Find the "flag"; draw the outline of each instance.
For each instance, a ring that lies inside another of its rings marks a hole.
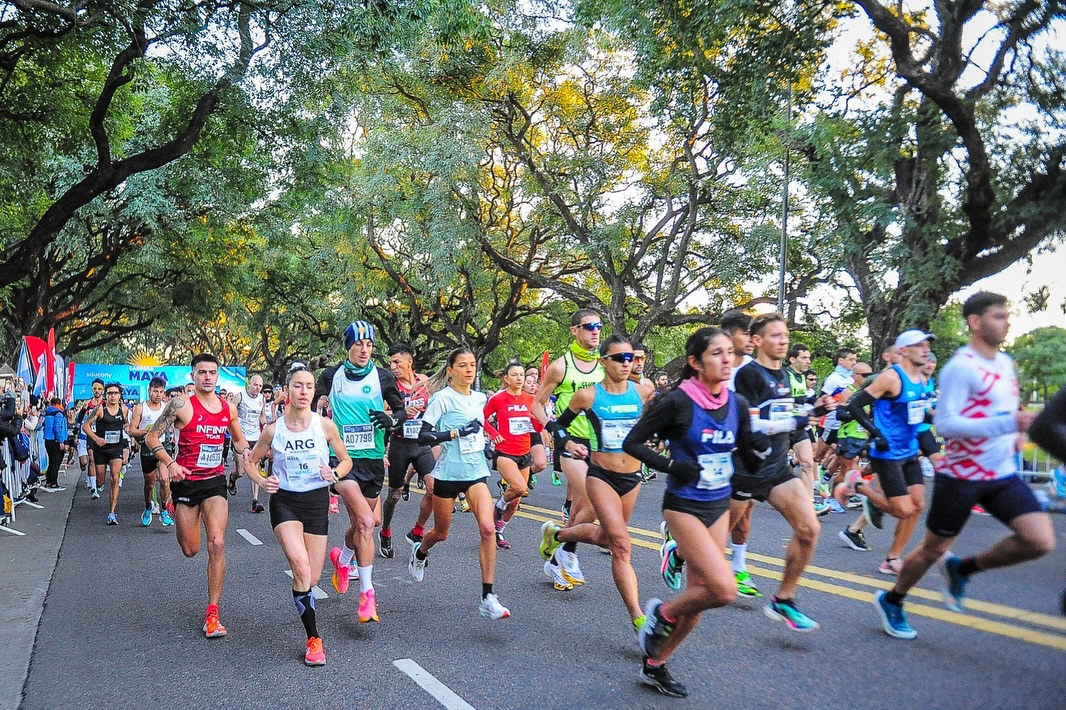
[[[34,362],[31,358],[31,354],[26,342],[23,341],[20,348],[20,352],[17,367],[17,376],[32,385],[35,380],[35,375]]]
[[[62,394],[65,403],[69,403],[73,402],[73,388],[76,364],[72,361],[67,366],[67,376],[65,384],[65,390]]]
[[[45,354],[46,356],[46,391],[49,395],[53,395],[56,391],[57,378],[56,355],[56,345],[54,327],[49,329]]]
[[[25,336],[23,340],[23,349],[25,353],[26,364],[24,370],[23,365],[23,358],[20,354],[19,370],[18,374],[23,377],[28,385],[36,384],[36,380],[47,345],[44,340],[33,336]]]
[[[542,356],[540,372],[540,382],[542,382],[546,379],[546,375],[550,364],[550,354],[547,350],[543,352]]]

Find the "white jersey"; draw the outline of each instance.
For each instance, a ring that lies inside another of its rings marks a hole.
[[[261,391],[255,399],[246,392],[242,392],[237,408],[238,421],[242,434],[247,441],[254,442],[260,438],[260,417],[265,406],[265,399]]]
[[[306,430],[299,432],[292,432],[287,426],[283,416],[276,421],[271,446],[274,455],[272,472],[279,478],[279,488],[292,492],[302,492],[320,489],[331,484],[322,478],[321,467],[329,465],[330,449],[323,429],[320,415],[312,412],[310,424]]]
[[[993,360],[986,359],[968,345],[957,350],[940,374],[940,393],[934,418],[937,433],[946,439],[945,457],[937,472],[959,479],[978,481],[1003,478],[1016,473],[1015,455],[1017,426],[1015,416],[1019,406],[1019,385],[1012,358],[1005,353],[997,352]]]
[[[727,386],[730,391],[735,392],[735,382],[737,374],[741,369],[754,360],[752,356],[745,354],[742,358],[741,365],[734,367],[731,371],[730,377]]]
[[[854,376],[851,374],[844,375],[835,370],[828,375],[823,383],[821,390],[822,394],[830,395],[839,402],[839,397],[846,389],[854,384]],[[841,425],[837,418],[835,410],[829,412],[823,418],[821,425],[826,429],[831,431],[839,429]]]

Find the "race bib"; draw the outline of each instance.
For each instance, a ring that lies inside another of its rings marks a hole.
[[[793,417],[794,402],[791,400],[774,400],[769,403],[769,421],[781,421],[789,419]]]
[[[311,479],[320,477],[318,457],[316,451],[298,451],[287,453],[285,457],[285,470],[290,482],[305,482]]]
[[[533,433],[534,431],[533,425],[530,417],[512,417],[509,421],[509,433],[512,435],[520,435]]]
[[[637,421],[636,419],[625,419],[623,420],[602,420],[602,448],[612,450],[622,450],[622,443]]]
[[[734,472],[733,460],[731,451],[722,453],[702,454],[696,458],[701,467],[700,477],[696,487],[703,490],[715,490],[727,486]]]
[[[907,421],[909,425],[915,425],[920,424],[924,421],[926,412],[926,400],[916,400],[907,403]]]
[[[115,444],[119,443],[120,439],[121,432],[117,431],[107,431],[104,435],[105,444]]]
[[[409,419],[404,421],[403,426],[403,439],[417,439],[422,427],[422,419]]]
[[[346,449],[350,451],[357,451],[373,449],[375,446],[373,424],[362,424],[360,425],[343,425],[343,439]]]
[[[480,430],[474,434],[463,436],[458,438],[459,449],[462,454],[469,454],[477,452],[484,452],[485,444],[484,432]]]
[[[223,445],[221,444],[214,445],[208,444],[201,444],[196,464],[197,468],[206,469],[216,468],[221,465]]]

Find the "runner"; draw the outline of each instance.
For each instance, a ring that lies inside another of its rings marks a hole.
[[[246,390],[233,393],[233,403],[235,404],[240,428],[250,446],[254,448],[259,438],[267,400],[263,395],[263,378],[257,374],[247,379]],[[248,476],[251,483],[251,513],[262,513],[265,509],[259,500],[259,486],[256,482],[257,477]],[[237,459],[237,465],[234,473],[229,477],[229,494],[235,496],[237,492],[237,480],[242,475],[248,475],[251,471],[245,470],[241,459]]]
[[[145,438],[152,426],[162,415],[166,406],[163,401],[166,385],[166,381],[159,377],[154,377],[149,381],[148,400],[138,404],[133,408],[130,433],[140,444],[140,463],[144,481],[143,488],[145,509],[141,517],[142,526],[147,527],[151,525],[153,513],[153,495],[156,491],[157,480],[162,488],[158,495],[158,501],[160,505],[160,522],[165,527],[172,526],[174,522],[166,506],[170,498],[170,485],[166,476],[158,476],[158,460],[145,442]]]
[[[934,421],[937,431],[947,439],[945,459],[935,475],[924,540],[906,558],[892,590],[875,594],[875,605],[885,632],[896,638],[911,639],[918,634],[907,621],[903,607],[904,597],[933,564],[939,563],[945,584],[942,594],[949,609],[962,612],[967,586],[973,574],[1038,558],[1054,550],[1055,536],[1049,515],[1042,508],[1029,486],[1016,474],[1015,457],[1020,435],[1028,429],[1035,415],[1019,409],[1019,385],[1012,358],[999,350],[1009,330],[1007,299],[999,294],[979,291],[963,303],[963,315],[970,333],[970,343],[957,351],[941,374],[941,392]],[[980,504],[1013,533],[977,555],[960,559],[949,551],[965,525],[975,504]]]
[[[610,550],[612,573],[616,587],[629,614],[634,632],[639,632],[645,620],[640,606],[637,579],[631,560],[631,542],[627,527],[641,488],[640,461],[623,451],[622,444],[644,410],[644,406],[654,393],[653,385],[633,383],[630,378],[634,355],[633,346],[622,336],[612,335],[601,344],[600,349],[604,378],[601,383],[579,390],[552,425],[555,437],[562,441],[572,457],[589,460],[586,486],[588,495],[599,525],[590,522],[561,529],[551,520],[542,525],[541,555],[545,561],[545,573],[552,578],[556,589],[560,589],[561,570],[551,562],[556,546],[570,542],[586,542]],[[590,444],[586,446],[567,441],[567,428],[579,414],[585,414],[591,426]]]
[[[1058,393],[1047,402],[1044,409],[1034,420],[1028,431],[1030,439],[1061,462],[1066,461],[1066,388],[1061,388]],[[1064,590],[1061,600],[1062,615],[1066,615],[1066,590]]]
[[[424,532],[422,528],[432,512],[433,479],[431,474],[435,461],[432,448],[418,444],[417,438],[421,428],[421,417],[428,403],[429,394],[425,386],[426,377],[415,373],[413,363],[413,351],[407,343],[396,343],[388,349],[389,366],[403,399],[406,418],[402,426],[395,430],[389,443],[388,458],[389,494],[384,503],[381,530],[379,534],[380,554],[386,558],[394,558],[391,524],[397,503],[400,499],[409,500],[410,492],[409,469],[413,469],[427,490],[421,501],[419,517],[414,530],[420,537]]]
[[[888,574],[897,574],[902,567],[902,554],[918,522],[918,518],[925,505],[925,485],[919,462],[918,426],[926,417],[923,377],[921,373],[929,352],[929,342],[935,336],[913,329],[902,332],[894,343],[902,360],[879,374],[871,384],[850,398],[847,407],[853,418],[869,432],[871,439],[869,454],[872,469],[878,479],[879,487],[875,488],[864,481],[859,471],[849,471],[841,484],[836,486],[835,495],[841,505],[845,505],[849,497],[857,493],[865,495],[870,504],[896,518],[897,523],[890,549],[879,571]],[[867,415],[865,407],[872,405],[872,417]]]
[[[652,401],[623,444],[625,452],[651,467],[669,474],[662,504],[663,516],[672,536],[665,546],[663,570],[669,565],[676,568],[676,576],[667,580],[670,588],[681,589],[681,560],[688,560],[688,585],[678,597],[666,603],[652,597],[642,610],[647,619],[638,635],[644,655],[641,676],[642,682],[672,697],[686,697],[686,686],[673,678],[664,664],[697,624],[703,610],[725,606],[735,599],[737,588],[724,554],[729,518],[730,479],[734,468],[734,451],[748,470],[758,469],[760,462],[754,451],[761,447],[753,442],[747,400],[730,392],[724,384],[729,380],[734,354],[730,337],[722,329],[702,328],[687,338],[685,364],[678,387]],[[666,458],[644,443],[657,437],[671,442],[671,458]]]
[[[495,505],[493,510],[497,548],[509,550],[511,546],[504,536],[504,529],[517,510],[522,499],[528,495],[530,471],[532,463],[531,442],[534,436],[539,437],[542,428],[531,412],[533,397],[522,389],[524,376],[522,365],[514,361],[504,368],[502,380],[506,388],[490,398],[484,408],[485,432],[495,449],[495,467],[506,485]]]
[[[552,394],[556,394],[555,411],[560,413],[567,408],[571,399],[577,391],[602,381],[604,374],[598,351],[603,324],[599,314],[591,309],[581,309],[571,314],[570,331],[573,338],[568,352],[551,363],[532,407],[533,414],[543,426],[550,422],[545,407]],[[563,447],[563,441],[557,438],[553,442],[555,457],[555,469],[567,477],[567,495],[563,510],[565,525],[570,526],[594,522],[595,513],[588,500],[585,484],[588,463],[575,457]],[[570,584],[579,585],[585,582],[576,553],[577,542],[572,541],[564,544],[555,554],[556,563],[560,566],[562,574]],[[574,445],[588,447],[591,431],[587,417],[581,414],[567,428],[569,439]]]
[[[271,525],[289,563],[293,579],[291,590],[294,602],[307,636],[305,662],[309,666],[325,665],[325,654],[316,621],[316,604],[312,588],[321,577],[328,537],[329,485],[347,474],[352,464],[336,425],[309,409],[315,392],[315,379],[311,370],[301,364],[290,371],[288,379],[288,406],[281,419],[265,427],[248,460],[248,475],[253,484],[265,488],[270,495],[269,504]],[[273,468],[268,478],[258,467],[268,454],[272,454]],[[339,463],[334,470],[329,465],[331,449]]]
[[[228,519],[227,482],[221,456],[225,432],[230,431],[237,456],[247,457],[250,451],[238,425],[235,408],[215,394],[219,364],[214,354],[202,353],[194,357],[191,364],[194,393],[191,397],[179,396],[171,399],[146,436],[146,443],[150,451],[164,467],[163,478],[169,480],[175,505],[174,517],[179,545],[187,558],[195,557],[201,547],[201,521],[206,533],[208,557],[208,602],[203,630],[207,638],[224,637],[228,630],[220,623],[219,606],[226,570],[225,535]],[[176,457],[171,457],[161,442],[162,435],[172,426],[180,432]]]
[[[792,430],[806,426],[809,417],[795,415],[791,389],[781,368],[782,359],[788,354],[789,332],[784,316],[775,312],[754,317],[750,330],[752,341],[758,353],[756,359],[736,375],[736,392],[752,404],[753,430],[770,436],[771,450],[758,469],[746,469],[732,477],[731,524],[736,524],[753,500],[767,501],[780,512],[792,527],[793,535],[788,545],[780,585],[763,612],[770,618],[784,622],[791,630],[803,632],[817,630],[820,626],[797,608],[794,598],[800,576],[813,555],[821,528],[810,502],[810,494],[801,478],[795,477],[787,457]],[[818,399],[815,415],[821,415],[831,402],[824,396]]]
[[[351,473],[334,485],[348,512],[350,523],[344,537],[344,546],[330,549],[330,558],[335,570],[331,580],[338,594],[347,594],[350,579],[357,576],[360,584],[359,622],[379,621],[372,577],[375,548],[373,534],[380,515],[379,494],[384,484],[385,470],[384,460],[386,436],[407,418],[403,400],[392,372],[376,367],[371,360],[376,338],[375,328],[367,321],[355,321],[346,328],[344,339],[347,356],[342,363],[324,370],[318,378],[315,399],[328,393],[336,425],[342,433],[344,444],[353,462]],[[386,404],[394,414],[390,417],[383,411]],[[357,563],[354,576],[350,568],[353,558]],[[275,400],[286,400],[284,393]]]
[[[845,388],[854,382],[853,372],[857,359],[856,353],[852,349],[844,347],[837,349],[835,359],[836,365],[833,372],[826,377],[821,389],[822,395],[827,395],[839,403],[839,399]],[[814,457],[823,467],[827,468],[831,461],[838,436],[840,423],[836,416],[835,410],[831,410],[819,420],[819,424],[822,429],[822,434],[814,452]]]
[[[492,512],[493,502],[487,484],[489,472],[484,454],[485,438],[483,431],[485,394],[471,390],[477,375],[477,364],[473,352],[465,347],[450,352],[444,371],[449,376],[449,385],[432,395],[422,421],[422,428],[418,440],[424,446],[441,444],[441,454],[434,467],[433,526],[425,534],[421,542],[415,542],[410,552],[408,570],[414,580],[423,582],[429,550],[448,538],[453,512],[453,499],[461,493],[465,493],[479,528],[480,538],[479,556],[482,585],[479,615],[493,619],[509,618],[511,612],[501,605],[494,591],[494,580],[497,550]]]
[[[110,507],[105,524],[112,526],[119,524],[116,512],[120,489],[119,483],[125,446],[122,435],[128,428],[127,420],[128,412],[121,398],[122,394],[121,384],[112,382],[105,386],[105,403],[91,410],[82,426],[82,430],[93,444],[93,451],[96,481],[102,480],[108,474],[110,480],[109,499]],[[98,491],[94,486],[92,499],[98,498]]]
[[[811,362],[811,351],[805,344],[797,344],[790,347],[788,354],[789,365],[785,370],[795,403],[795,413],[805,417],[813,406],[813,400],[808,394],[804,373],[809,369]],[[790,441],[792,450],[801,468],[804,483],[811,491],[813,496],[815,484],[814,435],[809,422],[805,427],[799,427],[792,433]],[[814,502],[814,509],[819,516],[829,512],[831,505],[829,501],[825,500],[821,502]]]
[[[88,445],[88,437],[82,427],[92,410],[104,403],[104,382],[97,378],[92,381],[91,386],[92,396],[81,408],[76,419],[76,428],[78,432],[77,450],[80,468],[86,488],[91,490],[91,496],[94,500],[99,498],[98,485],[95,467],[92,461],[93,447]]]
[[[655,386],[653,382],[648,378],[644,376],[647,359],[647,349],[645,345],[641,343],[634,342],[632,345],[633,349],[633,365],[629,376],[632,381],[638,384],[642,384],[649,388],[654,392]]]

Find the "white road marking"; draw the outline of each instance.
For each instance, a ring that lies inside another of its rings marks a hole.
[[[241,536],[252,545],[257,546],[264,544],[246,529],[237,529],[237,533]]]
[[[312,587],[312,594],[315,599],[325,599],[329,596],[321,589],[317,585]],[[285,570],[285,574],[291,578],[294,578],[293,574],[291,570]]]
[[[474,708],[449,688],[411,659],[394,660],[393,665],[397,667],[430,694],[448,710],[475,710]]]

